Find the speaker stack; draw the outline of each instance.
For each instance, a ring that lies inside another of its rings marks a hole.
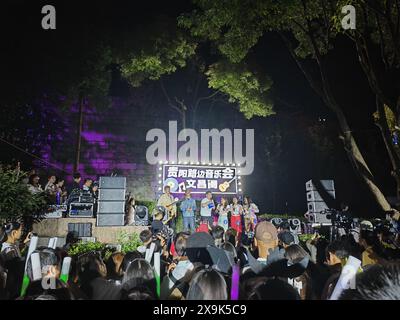
[[[97,213],[97,226],[123,226],[125,218],[125,204],[126,182],[126,177],[100,177],[99,182],[98,210]]]
[[[317,224],[327,225],[331,225],[331,221],[326,214],[326,210],[329,209],[327,202],[335,199],[335,195],[334,180],[323,180],[315,181],[311,180],[306,183],[306,191],[308,214],[308,218],[309,222]]]

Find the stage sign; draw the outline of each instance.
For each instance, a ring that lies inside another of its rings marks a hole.
[[[208,190],[215,194],[238,194],[238,168],[227,166],[183,165],[164,164],[162,168],[162,181],[163,186],[169,185],[171,189],[171,193],[183,194],[186,189],[190,188],[193,194],[203,194]]]

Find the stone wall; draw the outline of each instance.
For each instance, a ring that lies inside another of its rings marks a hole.
[[[149,228],[145,226],[123,226],[101,227],[96,227],[96,218],[62,218],[56,219],[47,219],[43,220],[39,223],[33,224],[33,232],[44,238],[51,237],[56,237],[65,238],[68,232],[68,223],[92,223],[92,235],[96,240],[104,243],[108,243],[113,244],[117,243],[117,239],[118,235],[122,232],[133,233],[139,233],[143,230]]]

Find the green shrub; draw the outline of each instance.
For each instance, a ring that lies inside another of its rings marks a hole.
[[[8,168],[3,168],[0,164],[0,221],[6,222],[9,221],[22,221],[27,229],[29,229],[33,223],[41,220],[48,209],[47,201],[45,193],[33,194],[29,191],[27,185],[22,180],[27,174],[20,171]]]
[[[139,237],[139,233],[133,233],[129,234],[129,233],[125,231],[121,231],[117,236],[117,244],[121,245],[121,252],[125,254],[126,253],[131,251],[135,251],[142,243]]]
[[[68,251],[68,255],[72,256],[72,257],[76,256],[80,256],[87,253],[92,252],[99,252],[101,253],[101,257],[106,261],[109,257],[115,250],[111,248],[107,248],[105,244],[97,241],[95,242],[83,242],[81,241],[71,246],[71,247]]]

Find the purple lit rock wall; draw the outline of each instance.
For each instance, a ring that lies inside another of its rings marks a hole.
[[[157,110],[144,106],[139,106],[121,101],[114,101],[111,108],[101,109],[86,105],[84,111],[81,151],[81,157],[79,171],[84,178],[89,177],[97,180],[99,176],[108,176],[113,173],[118,175],[127,177],[128,192],[132,193],[138,200],[153,200],[158,192],[156,168],[148,164],[145,158],[146,149],[149,144],[145,140],[146,132],[154,127],[168,129],[168,120],[177,120],[168,110]],[[77,129],[78,109],[76,105],[72,106],[69,110],[62,110],[56,106],[46,105],[45,108],[54,108],[63,123],[59,129],[59,138],[55,144],[43,144],[41,157],[52,165],[51,166],[40,163],[35,163],[41,167],[41,172],[51,173],[60,176],[65,176],[70,182],[73,168],[73,162],[75,151]]]

